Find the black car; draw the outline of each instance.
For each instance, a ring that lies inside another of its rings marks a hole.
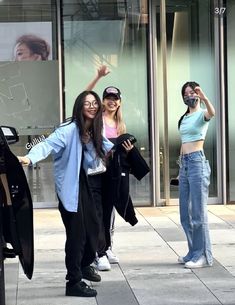
[[[30,191],[24,171],[16,156],[11,151],[8,145],[18,141],[18,134],[14,128],[6,126],[1,126],[0,129],[0,304],[5,305],[5,288],[4,265],[5,258],[12,258],[18,256],[23,269],[27,277],[31,279],[33,274],[34,260],[33,224],[33,206]]]

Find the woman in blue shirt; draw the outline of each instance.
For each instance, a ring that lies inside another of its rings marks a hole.
[[[98,225],[95,204],[92,198],[88,185],[85,170],[94,167],[98,160],[104,160],[107,152],[112,148],[113,144],[102,136],[102,110],[100,98],[94,91],[83,91],[77,98],[74,105],[72,119],[59,127],[46,139],[33,147],[25,157],[18,157],[20,162],[24,165],[33,164],[44,159],[51,154],[53,158],[55,186],[59,201],[59,208],[66,232],[65,257],[65,262],[67,270],[66,281],[66,296],[73,296],[92,297],[96,296],[97,292],[82,281],[82,278],[97,282],[101,280],[95,269],[90,264],[94,261],[97,248],[97,240]]]
[[[188,241],[188,253],[184,256],[178,258],[178,262],[183,264],[187,268],[199,268],[213,265],[213,260],[208,226],[207,205],[210,177],[210,165],[203,152],[203,147],[210,119],[215,115],[215,110],[213,106],[201,89],[198,83],[194,82],[186,82],[182,88],[182,95],[184,102],[188,107],[186,111],[179,121],[178,126],[182,142],[180,154],[179,191],[180,215],[180,220]],[[201,103],[205,104],[205,108],[201,108]]]

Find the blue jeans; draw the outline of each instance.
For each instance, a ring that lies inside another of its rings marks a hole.
[[[203,151],[198,151],[183,155],[180,158],[179,185],[180,218],[182,226],[187,238],[189,251],[184,258],[185,262],[190,261],[196,262],[203,254],[205,256],[209,265],[213,265],[213,259],[211,249],[211,244],[209,234],[207,208],[207,204],[210,179],[210,174],[211,172],[209,163],[206,159]]]

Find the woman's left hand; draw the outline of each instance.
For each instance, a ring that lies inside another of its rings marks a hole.
[[[194,91],[204,103],[207,109],[207,110],[204,114],[206,119],[209,120],[215,115],[215,111],[214,107],[209,100],[202,90],[199,86],[198,86],[194,88]]]
[[[204,93],[201,88],[201,87],[198,86],[194,88],[194,92],[199,96],[201,100],[203,100],[207,99],[206,95]]]
[[[126,151],[127,152],[128,152],[133,149],[134,145],[132,144],[131,144],[130,140],[127,140],[123,142],[122,145],[125,149]]]

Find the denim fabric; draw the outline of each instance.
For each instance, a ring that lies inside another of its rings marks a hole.
[[[33,164],[42,160],[52,154],[54,169],[54,177],[56,189],[56,193],[57,193],[66,210],[70,212],[77,212],[78,206],[79,204],[77,198],[79,198],[79,177],[82,159],[82,145],[77,126],[75,122],[63,124],[52,133],[48,138],[34,146],[26,156],[30,159]],[[104,137],[102,146],[105,153],[111,150],[114,144]],[[87,156],[84,156],[83,163],[83,167],[87,170],[89,162],[95,161],[91,158],[87,161]],[[95,150],[91,141],[89,145],[89,151],[92,152],[95,159]]]
[[[206,159],[203,151],[198,151],[183,155],[180,158],[179,187],[180,215],[181,223],[187,238],[189,251],[184,258],[186,262],[190,260],[196,262],[204,254],[209,265],[213,265],[213,259],[211,249],[211,244],[209,234],[207,208],[207,204],[210,179],[210,174],[211,172],[209,163]]]

